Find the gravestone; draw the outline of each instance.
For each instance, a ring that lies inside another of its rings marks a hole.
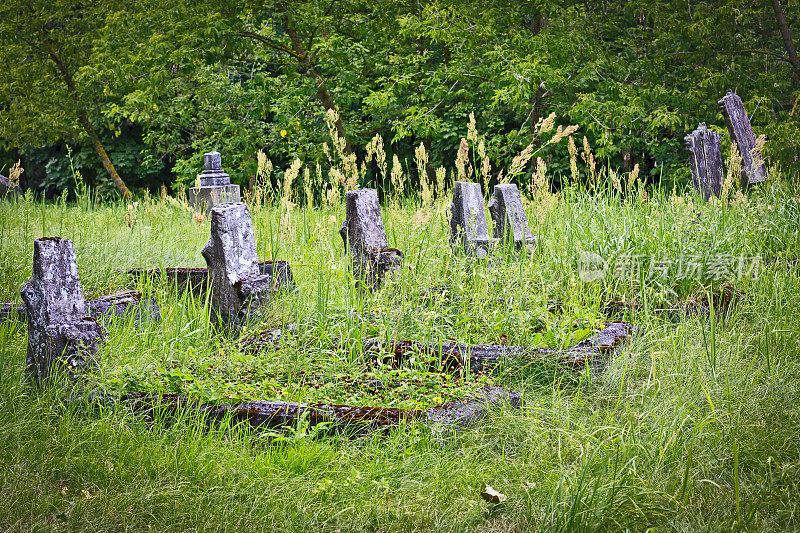
[[[69,371],[74,372],[93,365],[99,358],[99,347],[106,334],[104,328],[93,318],[86,316],[86,306],[79,280],[76,256],[72,242],[68,239],[54,237],[34,240],[33,275],[20,291],[26,307],[28,327],[27,373],[37,383],[47,379],[58,364],[64,364]]]
[[[478,183],[455,181],[453,201],[450,207],[451,211],[451,229],[450,238],[451,242],[467,253],[483,258],[487,256],[491,246],[497,241],[489,237],[481,187]]]
[[[499,184],[494,186],[493,197],[487,206],[494,222],[494,237],[506,241],[513,241],[516,248],[520,250],[524,246],[531,250],[535,245],[535,238],[531,234],[519,191],[516,184]]]
[[[237,328],[255,314],[260,306],[269,301],[276,290],[273,286],[271,276],[260,274],[256,250],[256,244],[251,220],[247,206],[243,203],[223,203],[214,206],[211,210],[211,237],[201,252],[208,265],[208,274],[212,293],[211,300],[213,313],[224,324]]]
[[[208,215],[213,206],[222,203],[235,203],[241,200],[239,186],[230,184],[230,176],[222,170],[221,155],[215,151],[204,154],[204,170],[199,176],[200,186],[190,188],[188,197],[190,206],[194,209]]]
[[[690,153],[690,164],[693,186],[707,200],[713,195],[719,198],[723,180],[723,171],[720,142],[720,137],[718,133],[708,129],[705,123],[701,123],[693,132],[685,137],[685,144]]]
[[[402,262],[403,253],[396,249],[388,247],[388,242],[381,214],[376,190],[367,188],[347,192],[345,200],[346,206],[346,217],[340,229],[340,233],[346,250],[349,242],[354,276],[372,290],[377,289],[385,278],[398,270]]]
[[[0,174],[0,200],[1,200],[7,197],[17,197],[20,193],[19,187],[12,187],[10,182],[8,178]]]
[[[755,138],[750,121],[744,108],[741,98],[736,94],[730,91],[718,102],[725,119],[732,141],[736,143],[742,158],[742,171],[741,178],[744,185],[763,182],[766,178],[766,168],[760,154],[754,154],[755,147]]]

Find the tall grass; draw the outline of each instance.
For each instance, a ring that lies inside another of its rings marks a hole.
[[[178,418],[134,416],[122,406],[98,407],[85,401],[69,401],[65,389],[33,390],[22,379],[27,327],[14,321],[0,322],[0,527],[11,531],[48,530],[525,530],[586,531],[631,529],[784,530],[798,528],[800,397],[798,337],[800,278],[794,258],[800,249],[798,191],[790,182],[775,180],[730,203],[705,204],[691,196],[656,190],[635,194],[599,180],[592,195],[575,184],[560,191],[551,209],[540,218],[529,204],[527,214],[540,245],[532,256],[504,250],[490,263],[471,264],[448,247],[447,197],[388,201],[382,211],[391,245],[406,252],[402,270],[376,295],[358,292],[337,230],[344,213],[340,204],[289,208],[277,195],[250,202],[260,258],[290,261],[298,290],[276,300],[257,328],[292,323],[299,326],[281,352],[250,355],[238,351],[235,338],[220,337],[209,326],[208,301],[157,281],[142,281],[137,288],[158,298],[163,321],[136,326],[127,318],[111,324],[97,381],[122,388],[150,385],[221,401],[244,390],[220,378],[203,381],[212,368],[222,367],[236,378],[249,371],[283,372],[291,384],[304,368],[331,377],[358,370],[363,337],[399,338],[532,344],[551,334],[550,343],[568,342],[576,324],[596,323],[602,300],[622,299],[643,304],[631,317],[641,332],[601,375],[566,373],[544,364],[509,364],[494,380],[525,395],[523,410],[504,409],[473,428],[446,436],[421,423],[408,423],[388,433],[357,437],[311,434],[303,426],[279,439],[239,428],[208,426],[189,412]],[[74,241],[86,297],[110,293],[129,282],[117,269],[144,266],[204,266],[198,251],[208,238],[209,222],[198,222],[182,202],[164,197],[140,199],[138,205],[93,201],[41,203],[30,197],[0,203],[0,300],[12,301],[30,274],[33,238],[57,233]],[[673,316],[657,309],[718,289],[713,280],[663,278],[651,272],[623,279],[610,275],[589,285],[579,280],[575,257],[583,249],[609,260],[627,255],[654,258],[722,254],[768,258],[759,274],[734,281],[745,295],[726,315]],[[495,507],[479,499],[482,481],[509,495],[507,502]],[[564,315],[547,312],[551,298],[565,303]]]

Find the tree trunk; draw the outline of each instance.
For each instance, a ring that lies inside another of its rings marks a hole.
[[[75,104],[78,121],[85,132],[91,139],[95,150],[103,166],[122,195],[125,199],[131,198],[132,194],[116,170],[90,121],[86,112],[80,101],[72,76],[59,56],[51,50],[50,55],[51,59],[55,64],[60,72],[67,87],[70,96]]]
[[[319,100],[323,107],[327,110],[337,110],[332,97],[326,87],[325,80],[315,69],[312,61],[302,43],[300,36],[287,16],[284,16],[284,26],[291,42],[293,54],[300,64],[303,72],[313,80],[316,84],[317,89],[316,93]],[[350,145],[347,141],[341,115],[340,115],[334,125],[338,135],[345,140],[345,152],[349,154],[351,150]]]
[[[800,85],[800,61],[793,43],[791,37],[783,9],[779,0],[771,0],[775,14],[778,27],[788,56],[788,60],[793,68],[793,76],[795,84]]]

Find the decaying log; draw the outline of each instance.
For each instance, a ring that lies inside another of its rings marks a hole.
[[[159,410],[173,416],[180,413],[193,413],[202,415],[205,421],[213,423],[227,419],[232,425],[245,423],[256,429],[279,429],[295,427],[302,418],[312,427],[324,422],[330,431],[337,431],[355,435],[368,431],[395,426],[401,422],[415,419],[429,422],[438,430],[456,430],[470,427],[486,416],[492,410],[507,405],[513,408],[521,408],[522,395],[497,387],[487,387],[476,396],[451,402],[425,410],[262,400],[249,401],[238,404],[216,405],[194,402],[178,395],[156,395],[140,393],[128,394],[115,398],[108,396],[94,396],[93,401],[104,404],[117,403],[129,406],[135,413],[146,414]]]

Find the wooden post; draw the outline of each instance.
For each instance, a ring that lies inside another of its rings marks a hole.
[[[740,97],[730,90],[719,102],[723,114],[732,140],[737,146],[742,158],[742,172],[741,177],[743,185],[758,183],[765,181],[766,177],[766,169],[761,154],[756,151],[755,137],[748,117]]]
[[[690,164],[692,176],[692,182],[695,189],[702,194],[706,201],[713,195],[719,198],[723,179],[723,173],[720,138],[718,133],[708,129],[705,123],[701,123],[693,132],[685,137],[686,146],[690,153]]]

